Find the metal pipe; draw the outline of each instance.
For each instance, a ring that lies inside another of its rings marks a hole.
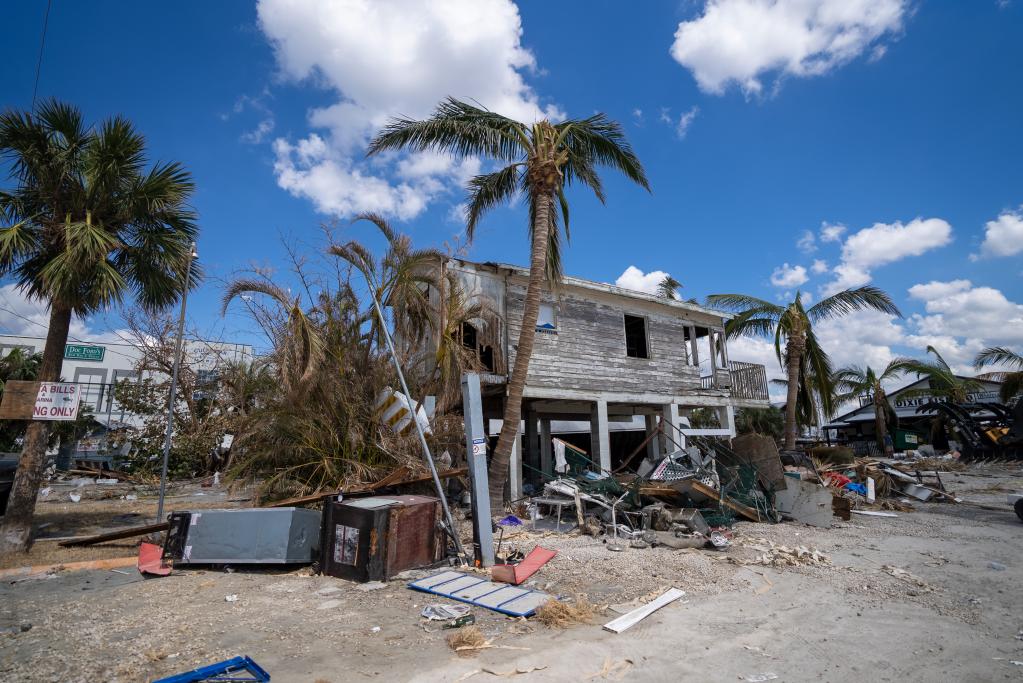
[[[383,333],[403,391],[410,407],[413,411],[411,416],[414,424],[441,503],[448,529],[456,547],[456,551],[462,564],[467,563],[463,549],[454,524],[445,494],[423,431],[418,419],[418,415],[397,356],[395,348],[380,304],[377,298],[374,284],[367,278],[370,289],[370,293],[375,309],[380,320]]]
[[[173,425],[173,412],[176,395],[178,377],[182,351],[187,300],[187,296],[191,281],[191,269],[193,261],[197,256],[196,243],[192,242],[187,263],[178,328],[178,337],[176,343],[171,382],[169,393],[167,423],[164,442],[158,506],[156,522],[162,521],[164,506],[168,467],[169,455],[171,444]]]

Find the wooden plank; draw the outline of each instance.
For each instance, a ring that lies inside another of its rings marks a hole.
[[[621,633],[647,617],[654,612],[684,596],[685,592],[676,588],[672,588],[667,591],[647,604],[611,621],[604,625],[603,629],[617,633]]]
[[[64,571],[87,570],[110,569],[124,567],[135,566],[137,562],[137,556],[84,561],[46,565],[36,565],[0,570],[0,579],[12,576],[27,576],[54,571]]]
[[[73,547],[93,545],[110,541],[125,539],[168,530],[169,526],[169,522],[162,522],[147,525],[125,528],[97,535],[72,538],[59,542],[58,545],[62,547]]]
[[[697,481],[693,480],[688,482],[694,490],[719,502],[730,509],[740,514],[748,520],[756,522],[761,522],[760,516],[756,510],[726,498],[720,496],[719,492]]]
[[[7,420],[32,420],[35,402],[39,392],[40,381],[7,380],[4,384],[3,396],[0,405],[0,419]]]

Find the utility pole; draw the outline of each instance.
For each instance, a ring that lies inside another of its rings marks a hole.
[[[188,258],[178,326],[178,330],[169,395],[166,430],[165,434],[157,514],[155,519],[158,523],[162,521],[163,516],[169,457],[173,426],[173,411],[176,398],[177,384],[182,353],[187,301],[187,297],[191,282],[191,271],[193,260],[198,257],[196,249],[196,243],[192,242]]]
[[[495,565],[495,558],[487,466],[487,440],[484,428],[479,374],[475,373],[464,373],[461,382],[466,443],[466,451],[471,487],[471,506],[473,522],[474,560],[476,566],[486,568]]]

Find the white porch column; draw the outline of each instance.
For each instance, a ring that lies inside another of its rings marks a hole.
[[[521,439],[517,434],[513,442],[509,465],[509,496],[512,501],[517,500],[523,497],[522,484],[522,472]]]
[[[717,410],[721,427],[729,430],[730,437],[736,437],[735,415],[734,407],[730,405],[725,406],[720,406]]]
[[[541,469],[545,476],[553,476],[552,453],[551,421],[550,418],[540,418],[540,449]]]
[[[591,460],[599,465],[602,472],[610,472],[611,468],[610,451],[610,443],[608,419],[607,404],[606,400],[598,400],[591,405]]]
[[[675,403],[663,404],[662,411],[662,421],[664,425],[664,435],[661,439],[663,446],[662,452],[666,454],[673,452],[685,447],[685,439],[679,430],[681,423],[679,411],[679,404]]]

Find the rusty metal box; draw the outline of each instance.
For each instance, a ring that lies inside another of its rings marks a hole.
[[[440,559],[443,546],[438,529],[440,507],[438,499],[424,496],[403,495],[399,496],[377,496],[337,502],[329,498],[324,502],[320,570],[324,574],[357,581],[387,580],[405,570],[432,565]]]

